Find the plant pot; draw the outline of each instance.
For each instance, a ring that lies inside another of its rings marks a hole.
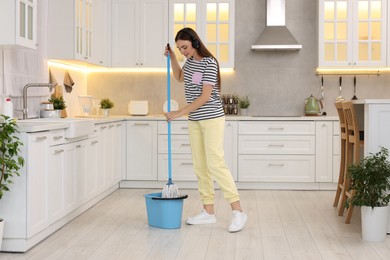
[[[248,109],[246,108],[240,108],[240,115],[243,116],[248,116]]]
[[[386,238],[387,227],[388,221],[389,207],[387,206],[380,207],[376,207],[375,206],[373,210],[370,206],[361,206],[361,213],[362,235],[362,240],[367,241],[375,242],[384,241]]]
[[[1,252],[2,240],[3,236],[4,224],[4,220],[0,218],[0,250]]]
[[[103,113],[104,118],[105,117],[108,117],[109,115],[109,109],[102,109]]]

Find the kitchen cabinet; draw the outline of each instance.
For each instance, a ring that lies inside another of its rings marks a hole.
[[[166,59],[162,52],[168,41],[168,1],[164,0],[112,0],[112,11],[111,15],[112,23],[112,67],[147,68],[162,68],[166,67]]]
[[[191,1],[183,0],[173,0],[171,3],[170,11],[173,15],[170,25],[170,32],[174,32],[168,39],[173,39],[178,31],[184,27],[190,27],[195,30],[209,50],[217,58],[221,68],[234,68],[235,28],[234,24],[235,20],[235,1],[231,0],[226,0],[222,1],[218,0],[195,0]],[[184,58],[179,51],[175,49],[176,55],[180,62],[185,62]]]
[[[304,121],[263,121],[259,122],[247,121],[238,122],[238,181],[245,182],[315,182],[315,123]]]
[[[319,67],[358,67],[381,66],[386,66],[387,48],[388,37],[387,32],[387,0],[319,0]]]
[[[0,3],[0,45],[9,46],[18,46],[30,48],[35,49],[37,48],[37,0],[2,0]]]
[[[339,122],[334,122],[333,125],[333,163],[332,161],[333,167],[333,182],[338,182],[340,172],[341,154],[341,149],[340,130],[340,126]]]
[[[110,24],[109,20],[110,0],[57,0],[55,1],[48,1],[48,41],[47,45],[48,53],[48,58],[54,60],[76,60],[90,63],[98,65],[110,65],[109,48],[110,48],[109,41]]]
[[[48,203],[48,170],[47,166],[48,154],[48,145],[50,133],[48,132],[39,132],[37,133],[32,133],[27,135],[27,146],[29,149],[27,152],[26,163],[28,175],[27,178],[27,189],[28,193],[27,200],[27,238],[31,237],[45,228],[49,226]]]
[[[138,180],[157,181],[157,121],[136,121],[127,121],[126,144],[127,149],[126,160],[127,163],[126,168],[126,180]]]
[[[316,155],[315,162],[316,162],[315,167],[316,167],[315,174],[316,172],[315,181],[318,182],[332,182],[333,180],[333,122],[328,121],[315,122],[316,134],[316,146],[315,157]]]

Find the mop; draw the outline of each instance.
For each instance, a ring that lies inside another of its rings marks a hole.
[[[162,198],[175,198],[180,197],[180,196],[177,185],[173,183],[172,178],[172,168],[171,147],[171,121],[167,122],[168,130],[168,181],[164,188],[163,189],[162,194]],[[167,60],[167,112],[171,112],[171,106],[170,87],[170,52],[169,53],[168,51]],[[169,51],[170,51],[170,47],[168,42],[167,47]]]

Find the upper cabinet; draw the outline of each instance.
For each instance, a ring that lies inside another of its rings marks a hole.
[[[386,66],[387,24],[387,0],[319,0],[319,67],[351,67]]]
[[[0,45],[11,46],[20,46],[35,49],[37,48],[37,0],[0,0]]]
[[[221,68],[234,68],[234,20],[235,22],[234,13],[234,0],[172,0],[170,8],[170,20],[170,34],[171,32],[170,39],[174,39],[177,32],[184,27],[189,27],[195,30],[212,54],[217,58]],[[180,62],[184,62],[184,58],[175,47],[176,55]]]
[[[168,1],[164,0],[112,0],[112,11],[111,15],[112,21],[112,67],[143,68],[161,68],[166,67],[166,59],[163,52],[168,40]]]
[[[110,61],[109,53],[110,33],[109,34],[110,27],[109,15],[110,7],[110,0],[54,0],[48,1],[49,6],[48,19],[48,58],[62,60],[76,60],[99,65],[110,66]]]

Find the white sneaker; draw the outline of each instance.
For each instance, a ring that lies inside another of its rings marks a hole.
[[[202,212],[197,215],[193,217],[187,218],[186,223],[190,225],[207,224],[212,224],[216,223],[216,219],[215,214],[208,214],[203,208]]]
[[[248,218],[247,214],[245,212],[241,212],[237,210],[233,210],[232,222],[228,228],[228,231],[231,232],[237,232],[243,229],[245,225]]]

